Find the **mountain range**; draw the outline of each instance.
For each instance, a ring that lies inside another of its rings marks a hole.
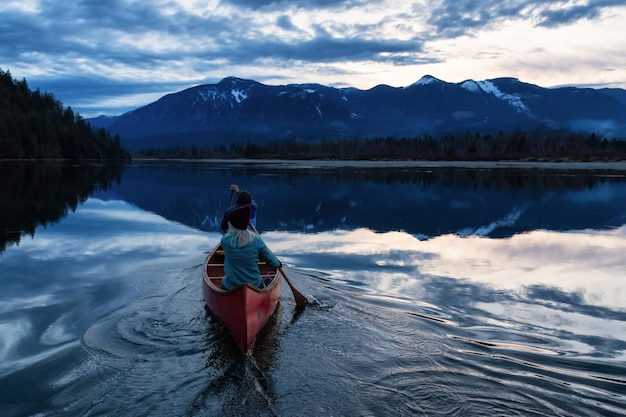
[[[107,128],[112,134],[119,134],[123,146],[130,150],[150,148],[227,145],[234,142],[260,142],[293,138],[306,141],[343,138],[410,137],[456,135],[468,132],[488,133],[517,130],[525,131],[550,130],[593,132],[603,137],[623,139],[626,134],[626,89],[601,89],[570,87],[546,88],[523,82],[515,78],[499,78],[481,81],[467,80],[460,83],[450,83],[427,75],[405,88],[380,85],[368,90],[330,87],[318,84],[295,84],[272,86],[250,80],[228,77],[215,84],[200,85],[167,95],[154,102],[119,116],[102,116],[86,120],[94,126]]]

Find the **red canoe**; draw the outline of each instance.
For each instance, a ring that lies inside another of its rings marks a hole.
[[[280,298],[282,275],[280,271],[264,262],[259,262],[259,266],[262,276],[272,276],[273,280],[268,287],[261,289],[249,284],[239,286],[229,291],[221,289],[221,281],[224,276],[224,253],[219,243],[208,256],[205,262],[203,270],[203,291],[206,304],[210,310],[214,313],[229,330],[240,347],[246,353],[253,344],[257,334],[263,327],[274,312]]]

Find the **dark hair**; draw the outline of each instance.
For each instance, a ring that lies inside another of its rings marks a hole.
[[[242,190],[237,194],[236,204],[247,204],[251,203],[252,199],[251,195],[248,191]]]

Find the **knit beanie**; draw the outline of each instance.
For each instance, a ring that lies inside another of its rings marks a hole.
[[[245,206],[237,207],[228,213],[227,218],[230,223],[236,228],[242,230],[246,230],[248,226],[249,220],[250,222],[251,208],[247,205]]]

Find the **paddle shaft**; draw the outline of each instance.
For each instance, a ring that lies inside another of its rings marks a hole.
[[[298,307],[304,307],[309,303],[308,299],[304,296],[295,288],[282,268],[283,267],[278,267],[278,268],[291,290],[293,294],[295,300]],[[256,234],[260,236],[260,235],[254,225],[249,221],[249,225]]]

